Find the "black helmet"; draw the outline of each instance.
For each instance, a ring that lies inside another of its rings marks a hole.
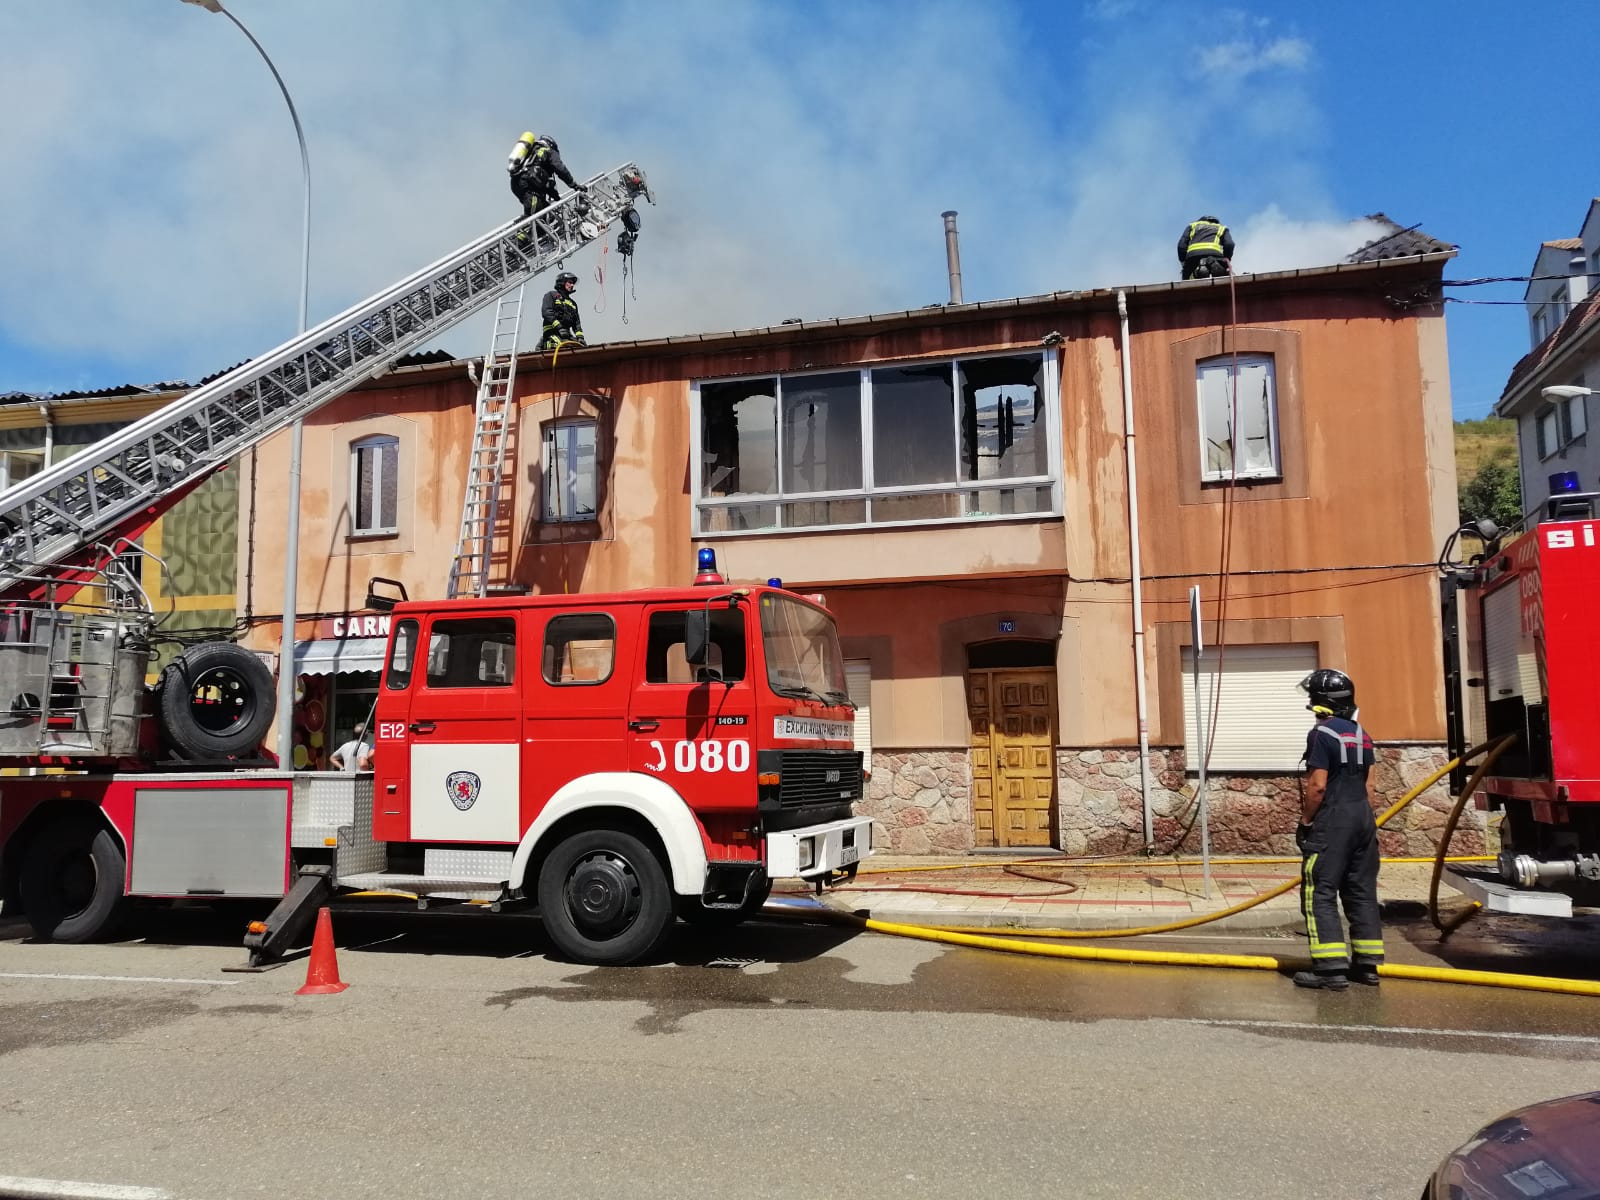
[[[1301,681],[1299,686],[1308,693],[1310,701],[1307,708],[1317,714],[1347,718],[1356,710],[1354,682],[1342,671],[1323,668],[1312,672]]]
[[[559,148],[556,140],[548,135],[539,135],[537,141],[546,145],[554,152],[559,153]]]
[[[561,272],[556,278],[555,283],[558,289],[567,283],[575,286],[578,281],[578,277],[574,274],[570,272]]]

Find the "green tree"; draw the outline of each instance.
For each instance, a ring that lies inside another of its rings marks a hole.
[[[1483,463],[1472,477],[1458,487],[1458,505],[1462,524],[1470,524],[1486,517],[1504,529],[1514,526],[1522,516],[1518,467],[1516,463],[1492,459]]]

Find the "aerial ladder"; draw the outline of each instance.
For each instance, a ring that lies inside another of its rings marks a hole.
[[[137,752],[136,689],[142,685],[156,618],[147,606],[85,613],[64,606],[84,585],[101,584],[126,594],[143,594],[119,576],[118,559],[155,520],[232,459],[366,380],[382,375],[395,360],[533,279],[621,224],[619,247],[631,248],[639,227],[636,203],[654,200],[641,169],[630,162],[595,177],[544,210],[501,226],[382,291],[0,494],[0,709],[9,709],[11,721],[0,721],[0,760],[45,756],[121,758]],[[502,456],[512,363],[500,363],[499,321],[483,383],[504,382],[491,407],[480,394],[474,441],[500,439],[487,453]],[[496,459],[493,488],[477,490],[492,521],[502,457]],[[487,558],[472,570],[468,594],[481,593]],[[465,508],[473,502],[472,474]]]

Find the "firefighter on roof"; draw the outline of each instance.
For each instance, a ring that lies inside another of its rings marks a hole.
[[[1384,955],[1377,888],[1380,859],[1369,775],[1376,758],[1372,738],[1357,724],[1354,683],[1341,671],[1320,668],[1301,681],[1318,721],[1308,735],[1305,761],[1308,772],[1302,791],[1302,814],[1296,840],[1303,854],[1302,897],[1313,970],[1295,974],[1293,983],[1306,988],[1345,989],[1350,981],[1377,986]],[[1350,942],[1345,942],[1339,909],[1341,899],[1349,928]]]
[[[539,211],[558,200],[556,185],[558,178],[576,191],[583,191],[561,158],[557,144],[553,138],[524,132],[513,147],[507,162],[511,189],[523,206],[524,218]]]
[[[543,351],[553,349],[565,344],[586,345],[578,307],[572,296],[577,282],[577,276],[569,272],[563,272],[557,276],[554,288],[544,296],[541,308],[543,331],[539,349]]]
[[[1235,248],[1232,236],[1227,227],[1214,216],[1206,215],[1190,223],[1181,235],[1177,244],[1177,255],[1182,267],[1182,278],[1186,280],[1201,277],[1223,276],[1231,273],[1231,261]]]

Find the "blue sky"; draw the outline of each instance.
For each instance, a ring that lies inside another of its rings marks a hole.
[[[648,170],[662,203],[648,211],[626,326],[614,253],[600,313],[594,249],[576,266],[592,341],[917,307],[945,294],[940,211],[959,209],[967,299],[1170,278],[1176,230],[1199,211],[1217,211],[1237,229],[1242,269],[1328,263],[1361,238],[1349,221],[1377,210],[1463,247],[1447,277],[1525,274],[1542,239],[1572,236],[1600,182],[1590,97],[1600,61],[1600,3],[1251,4],[1215,10],[1143,0],[1062,3],[623,1],[595,11],[503,0],[232,0],[286,77],[307,129],[313,172],[312,321],[329,316],[512,214],[501,163],[522,128],[553,131],[580,175],[634,158]],[[270,348],[293,332],[298,282],[300,172],[289,121],[266,69],[227,20],[174,0],[7,0],[0,12],[0,73],[29,104],[11,106],[0,135],[8,177],[0,202],[0,391],[81,389],[199,376]],[[1528,339],[1521,308],[1452,304],[1448,315],[1456,415],[1485,414]],[[443,339],[458,354],[482,353],[482,320]],[[1450,291],[1469,300],[1519,300],[1521,284]]]

